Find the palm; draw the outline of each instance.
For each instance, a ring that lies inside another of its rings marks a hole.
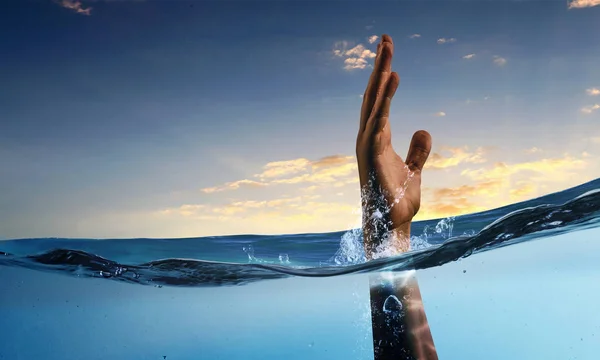
[[[375,156],[372,163],[377,182],[386,198],[386,205],[390,207],[390,219],[395,226],[410,222],[419,209],[420,203],[420,184],[416,186],[414,181],[419,180],[414,178],[414,173],[409,172],[404,161],[394,150],[390,145],[385,148],[381,154]]]
[[[396,73],[391,72],[391,61],[393,53],[393,44],[390,36],[384,35],[378,48],[375,66],[363,98],[360,127],[356,147],[363,203],[367,218],[380,207],[386,208],[386,230],[400,230],[406,235],[410,230],[410,223],[420,208],[420,197],[421,171],[428,156],[431,146],[431,136],[425,131],[417,131],[413,136],[405,162],[393,149],[391,143],[391,132],[388,119],[391,101],[398,85],[399,79]],[[373,232],[378,233],[377,229],[367,227],[364,223],[366,236]],[[364,241],[368,247],[372,246],[373,239],[369,238]]]

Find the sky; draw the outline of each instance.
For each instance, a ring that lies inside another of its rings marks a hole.
[[[0,239],[39,237],[100,238],[170,238],[238,234],[312,233],[344,230],[360,226],[360,198],[355,153],[361,99],[372,67],[377,42],[383,33],[392,35],[396,47],[392,66],[401,79],[391,112],[392,143],[399,155],[405,156],[412,133],[423,128],[431,133],[434,147],[423,173],[423,201],[417,220],[440,218],[485,210],[542,196],[599,178],[600,172],[600,0],[552,1],[257,1],[134,1],[14,0],[0,4]]]

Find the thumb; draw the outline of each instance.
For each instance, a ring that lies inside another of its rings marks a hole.
[[[412,138],[409,149],[408,154],[405,161],[407,165],[411,171],[420,171],[422,170],[429,155],[431,149],[432,141],[431,136],[426,130],[420,130],[415,132]]]

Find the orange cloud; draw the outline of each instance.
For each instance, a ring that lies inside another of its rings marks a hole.
[[[532,182],[521,181],[517,183],[518,187],[516,187],[510,190],[511,201],[519,201],[524,199],[532,194],[537,192],[537,189]]]
[[[484,152],[485,154],[484,148],[480,147],[474,153],[468,151],[468,147],[445,147],[442,151],[450,154],[450,156],[445,156],[439,153],[432,153],[429,157],[425,165],[425,169],[436,170],[457,166],[463,163],[482,163],[487,161],[483,158]]]
[[[271,162],[266,164],[263,168],[263,172],[255,175],[262,181],[242,180],[226,183],[220,186],[205,188],[201,190],[206,193],[212,193],[227,190],[235,190],[240,188],[241,186],[262,187],[274,184],[289,184],[312,183],[316,184],[333,183],[338,185],[357,182],[357,167],[355,158],[352,156],[332,155],[313,161],[304,158],[282,161]]]
[[[268,183],[262,182],[252,181],[254,180],[243,179],[245,180],[240,180],[232,182],[225,183],[224,185],[215,187],[210,187],[201,189],[202,192],[206,193],[210,193],[219,192],[227,190],[234,190],[238,189],[243,186],[254,187],[263,187],[268,185]]]
[[[485,168],[474,170],[467,169],[461,172],[461,175],[467,176],[475,180],[505,179],[507,177],[523,172],[532,172],[538,174],[531,177],[532,180],[536,179],[542,181],[564,181],[565,177],[570,176],[573,170],[583,170],[587,164],[585,160],[575,158],[571,156],[566,156],[563,158],[551,158],[528,162],[519,163],[507,165],[506,163],[500,162],[496,163],[492,168]]]
[[[469,197],[481,195],[488,196],[496,196],[499,192],[504,182],[497,180],[489,180],[472,185],[466,185],[450,188],[432,188],[434,189],[424,188],[422,192],[431,192],[434,198],[438,199],[441,198],[450,198],[448,197],[456,198]]]
[[[360,220],[360,213],[356,210],[360,208],[359,198],[355,205],[342,202],[318,202],[320,195],[304,195],[299,197],[283,198],[261,201],[239,201],[224,205],[210,206],[205,204],[189,205],[183,205],[177,208],[168,208],[157,213],[164,218],[173,217],[180,217],[193,220],[215,221],[238,225],[242,224],[246,228],[253,228],[259,226],[271,232],[280,229],[280,233],[288,233],[296,231],[305,232],[317,231],[315,227],[323,231],[330,231],[332,225],[331,220],[336,219],[339,229],[347,228],[357,225]],[[355,217],[354,222],[349,220]],[[265,234],[265,230],[259,231]]]
[[[447,201],[429,202],[424,203],[415,218],[419,220],[424,219],[444,218],[451,216],[456,216],[478,212],[487,210],[487,207],[476,204],[463,197],[456,199],[452,199],[452,202]]]
[[[600,0],[571,0],[569,4],[569,9],[578,8],[583,8],[592,7],[600,5]]]
[[[279,177],[287,175],[294,174],[304,171],[311,163],[308,159],[302,158],[298,159],[272,162],[268,163],[263,167],[264,171],[262,173],[254,175],[260,178],[270,178]]]

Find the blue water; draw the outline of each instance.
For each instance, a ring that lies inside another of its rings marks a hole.
[[[339,233],[266,236],[253,235],[184,239],[23,239],[0,242],[0,359],[112,359],[189,359],[374,359],[369,301],[369,272],[416,270],[433,337],[440,359],[581,359],[598,360],[600,351],[600,178],[584,185],[530,201],[477,214],[414,223],[412,244],[415,251],[395,257],[365,263],[358,229]]]

